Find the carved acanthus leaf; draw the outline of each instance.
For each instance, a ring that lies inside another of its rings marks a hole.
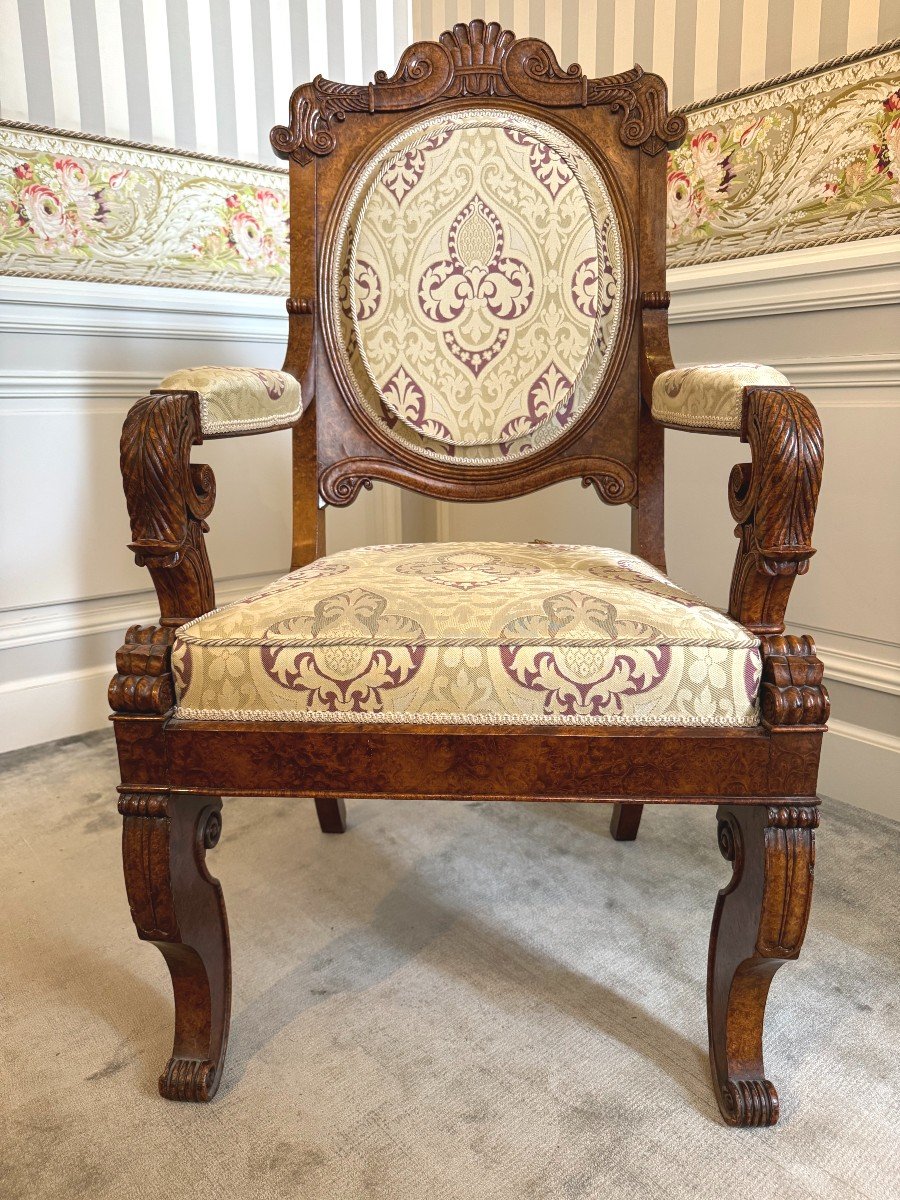
[[[795,575],[805,573],[814,551],[811,538],[823,467],[823,441],[821,425],[814,407],[807,397],[791,388],[746,388],[742,440],[750,444],[753,461],[734,466],[729,483],[729,500],[739,544],[732,580],[729,610],[731,616],[756,633],[778,633],[783,629],[785,608]]]
[[[155,392],[137,401],[126,416],[121,441],[121,468],[133,539],[130,545],[138,565],[149,567],[158,595],[163,623],[180,623],[214,608],[214,588],[203,536],[215,501],[215,483],[212,471],[207,465],[190,463],[191,446],[202,443],[198,395],[194,392]]]
[[[274,127],[269,138],[277,155],[305,164],[315,156],[329,155],[336,146],[335,124],[351,113],[412,110],[441,100],[479,96],[514,98],[550,107],[606,106],[621,117],[620,136],[623,143],[652,155],[680,143],[686,130],[685,118],[668,112],[666,87],[663,80],[636,67],[619,74],[591,81],[576,63],[563,69],[549,46],[538,38],[519,38],[496,23],[477,19],[442,33],[438,41],[419,41],[405,50],[392,77],[379,70],[372,84],[355,86],[326,80],[321,75],[294,90],[290,103],[290,125]]]

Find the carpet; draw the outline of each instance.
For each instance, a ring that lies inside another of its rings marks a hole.
[[[608,837],[608,806],[348,801],[349,831],[331,838],[319,832],[311,800],[227,799],[222,840],[207,862],[223,883],[233,941],[234,997],[231,1042],[220,1094],[208,1107],[160,1100],[155,1081],[170,1051],[172,1011],[168,974],[160,953],[136,938],[122,887],[113,738],[105,732],[0,758],[0,1195],[4,1200],[210,1197],[546,1200],[604,1197],[649,1199],[900,1198],[900,901],[898,825],[835,801],[824,804],[812,917],[802,957],[779,971],[772,986],[767,1027],[767,1071],[781,1093],[782,1118],[775,1129],[733,1130],[721,1124],[708,1076],[704,997],[706,948],[715,894],[731,873],[716,847],[714,809],[647,808],[637,843],[617,844]]]

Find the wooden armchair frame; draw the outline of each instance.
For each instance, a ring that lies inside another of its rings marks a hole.
[[[665,148],[683,137],[684,121],[667,112],[665,84],[640,70],[589,81],[575,65],[563,71],[546,44],[475,21],[406,51],[395,74],[360,88],[319,79],[294,91],[290,125],[272,130],[273,146],[291,161],[292,273],[286,370],[301,381],[308,408],[294,427],[294,568],[324,554],[324,507],[347,504],[376,477],[454,500],[499,499],[576,475],[607,501],[632,506],[632,550],[663,570],[663,430],[650,408],[654,379],[670,367],[664,256]],[[479,726],[175,720],[171,648],[177,626],[214,608],[214,590],[204,537],[216,493],[210,469],[190,462],[192,447],[203,441],[197,392],[153,392],[130,409],[122,436],[122,468],[137,563],[148,567],[159,598],[160,624],[129,629],[109,690],[120,763],[125,880],[137,934],[159,946],[172,974],[176,1014],[174,1049],[159,1085],[168,1099],[209,1100],[223,1069],[230,1010],[229,940],[221,889],[205,868],[205,854],[220,838],[222,794],[313,797],[324,832],[344,831],[344,797],[613,802],[612,834],[621,841],[635,838],[644,803],[717,804],[720,851],[733,863],[733,877],[716,901],[708,968],[709,1043],[716,1094],[725,1121],[739,1125],[772,1125],[778,1117],[778,1097],[763,1068],[762,1033],[768,983],[781,963],[799,955],[809,913],[818,809],[816,778],[828,703],[812,639],[784,635],[784,610],[794,577],[807,569],[822,465],[822,432],[811,402],[789,387],[747,387],[740,435],[752,457],[732,470],[728,498],[739,536],[728,614],[760,637],[763,661],[760,724],[753,728]],[[361,427],[341,389],[318,317],[328,219],[344,179],[373,144],[424,107],[477,104],[487,99],[556,120],[611,166],[636,249],[628,300],[631,323],[616,378],[570,440],[527,464],[458,471],[410,460]]]

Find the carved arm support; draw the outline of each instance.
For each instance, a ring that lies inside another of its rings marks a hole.
[[[164,713],[174,704],[174,690],[169,661],[176,628],[215,607],[214,585],[204,538],[215,499],[215,480],[210,466],[190,462],[191,448],[210,437],[234,436],[290,427],[302,410],[300,389],[294,377],[275,371],[251,371],[241,368],[199,368],[175,373],[163,381],[163,387],[136,401],[125,418],[121,441],[121,468],[132,533],[131,547],[138,565],[148,567],[159,600],[160,625],[130,628],[116,657],[117,673],[109,685],[110,708],[119,713]]]
[[[668,293],[653,293],[643,296],[642,394],[656,421],[667,426],[695,432],[738,435],[750,447],[751,461],[734,465],[727,490],[738,543],[729,599],[728,615],[761,637],[763,664],[761,699],[764,720],[773,726],[823,724],[828,714],[828,697],[822,682],[823,669],[811,638],[783,635],[785,612],[795,577],[806,572],[814,552],[811,539],[823,468],[823,433],[814,404],[772,368],[742,363],[675,369],[669,349],[667,319]]]

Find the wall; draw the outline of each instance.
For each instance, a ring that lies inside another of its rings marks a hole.
[[[900,4],[895,0],[548,0],[412,0],[413,29],[416,36],[434,37],[453,23],[479,17],[498,20],[506,27],[546,39],[556,50],[563,66],[577,60],[588,75],[601,76],[629,68],[636,62],[670,80],[672,104],[681,106],[888,41],[900,34]]]
[[[498,20],[519,32],[547,38],[565,64],[577,59],[589,75],[603,75],[639,63],[672,81],[673,104],[682,105],[886,41],[900,35],[900,0],[548,0],[215,0],[0,0],[0,117],[271,163],[268,130],[281,116],[292,85],[319,72],[337,80],[370,80],[376,68],[393,69],[397,50],[416,37],[433,37],[456,21],[479,16]]]
[[[369,80],[377,68],[393,70],[399,50],[411,40],[410,0],[0,0],[0,118],[264,162],[275,162],[268,140],[269,129],[283,117],[292,86],[320,72],[336,80]]]

